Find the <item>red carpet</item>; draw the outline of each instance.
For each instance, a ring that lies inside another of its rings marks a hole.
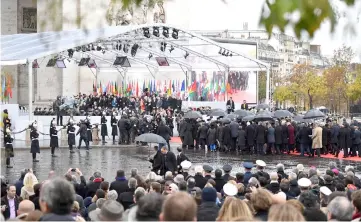
[[[343,152],[340,153],[338,158],[333,155],[329,154],[325,155],[321,155],[321,158],[334,159],[339,159],[353,161],[361,162],[361,158],[359,157],[354,157],[342,158],[343,156]],[[180,137],[172,137],[172,138],[170,142],[177,143],[181,143]],[[289,155],[293,155],[298,156],[301,154],[299,153],[292,153]]]

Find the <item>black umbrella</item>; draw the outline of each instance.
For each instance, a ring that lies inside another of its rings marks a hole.
[[[193,119],[195,119],[202,118],[202,114],[200,112],[196,111],[187,111],[189,112],[185,113],[184,118]]]
[[[248,116],[253,114],[249,111],[245,110],[237,110],[233,113],[241,117],[243,117]]]
[[[164,138],[156,134],[150,133],[146,133],[144,134],[143,134],[135,138],[135,141],[150,143],[158,143],[167,144],[167,143]]]
[[[265,112],[261,112],[257,114],[256,115],[254,118],[255,121],[272,121],[273,119],[272,115],[269,114],[271,113]]]
[[[209,113],[211,114],[208,115],[213,116],[226,116],[226,113],[222,110],[215,110]]]
[[[235,119],[239,116],[238,115],[234,114],[228,114],[224,117],[227,118],[231,119]]]
[[[287,110],[278,110],[274,112],[274,116],[278,118],[280,118],[293,117],[294,115],[290,112]]]
[[[324,118],[325,116],[325,114],[319,110],[317,109],[312,109],[308,111],[307,111],[303,118],[306,119]]]
[[[228,118],[224,118],[220,121],[223,123],[230,123],[232,121]]]
[[[270,108],[268,104],[258,104],[256,107],[256,109],[269,109]]]
[[[302,118],[305,116],[303,115],[296,115],[298,116],[294,116],[293,119],[294,121],[299,122],[308,123],[312,123],[312,120],[310,119],[306,119]]]
[[[253,121],[255,117],[255,115],[248,115],[250,116],[246,116],[242,118],[242,121]]]

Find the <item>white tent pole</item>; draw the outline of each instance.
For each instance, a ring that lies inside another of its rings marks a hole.
[[[32,105],[33,97],[33,71],[32,64],[29,60],[28,63],[28,91],[29,105],[28,109],[29,115],[29,120],[31,123],[32,119],[32,113],[33,109]]]
[[[269,104],[270,100],[270,67],[268,67],[266,73],[266,99],[265,103],[268,104]]]

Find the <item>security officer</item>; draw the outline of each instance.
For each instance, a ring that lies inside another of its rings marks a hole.
[[[72,120],[70,120],[67,128],[68,142],[69,149],[70,153],[74,153],[73,147],[75,144],[75,128]]]
[[[13,139],[11,135],[10,125],[8,124],[6,127],[4,139],[5,147],[5,152],[6,164],[6,168],[10,168],[14,167],[10,165],[10,158],[13,158],[14,156],[14,152],[12,143],[13,141]]]
[[[268,173],[264,171],[265,166],[266,168],[266,163],[262,160],[256,160],[257,170],[256,176],[257,174],[259,177],[263,177],[267,179],[268,182],[270,179],[270,177]]]
[[[235,180],[235,178],[230,175],[231,169],[232,171],[232,166],[231,166],[227,164],[228,165],[224,165],[223,168],[224,173],[223,178],[224,181],[227,182],[230,180]]]
[[[38,162],[40,161],[36,159],[36,154],[39,153],[40,153],[39,140],[39,133],[37,131],[37,123],[36,121],[32,123],[30,127],[31,131],[30,130],[31,147],[30,153],[32,153],[32,156],[33,162]]]
[[[249,179],[253,176],[251,171],[253,167],[253,163],[251,162],[245,162],[244,161],[243,166],[245,169],[244,178],[244,182],[242,183],[246,186],[244,187],[247,187]]]
[[[88,144],[91,140],[92,142],[92,129],[91,131],[92,127],[91,120],[90,121],[90,116],[87,116],[85,122],[85,124],[87,128],[87,138]]]
[[[52,121],[52,124],[50,130],[50,139],[51,155],[52,157],[56,157],[55,152],[55,148],[58,148],[59,147],[58,142],[58,134],[57,136],[58,130],[56,129],[56,125],[55,121]]]
[[[119,139],[118,144],[127,143],[128,143],[129,139],[128,137],[129,121],[128,123],[127,115],[123,115],[119,121],[118,120],[119,135]]]
[[[204,178],[208,181],[209,179],[213,179],[211,174],[213,170],[213,168],[209,165],[203,165],[204,174]]]
[[[103,111],[101,118],[101,131],[102,141],[102,145],[105,145],[106,141],[105,143],[105,136],[109,135],[108,134],[107,129],[107,120],[105,115],[107,114]]]
[[[113,145],[115,145],[115,138],[118,134],[117,123],[116,113],[114,112],[113,111],[111,118],[111,125],[112,131]]]

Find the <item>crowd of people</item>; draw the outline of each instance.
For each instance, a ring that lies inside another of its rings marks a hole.
[[[39,181],[31,169],[23,170],[19,179],[13,183],[6,183],[5,178],[1,178],[1,202],[2,220],[17,221],[157,221],[355,221],[361,221],[361,180],[356,176],[355,167],[348,166],[344,169],[339,169],[334,162],[329,162],[329,167],[325,172],[321,172],[315,167],[305,168],[301,163],[289,172],[282,163],[278,163],[275,170],[267,169],[267,164],[261,160],[254,162],[243,162],[244,172],[233,172],[231,165],[226,165],[221,169],[214,169],[208,165],[197,165],[193,167],[191,161],[185,160],[180,163],[182,170],[166,171],[162,177],[151,171],[144,177],[139,174],[137,169],[132,169],[129,176],[122,169],[114,172],[115,179],[103,178],[101,172],[97,171],[90,175],[83,175],[80,169],[70,169],[66,172],[57,172],[51,171],[47,179],[43,181]]]

